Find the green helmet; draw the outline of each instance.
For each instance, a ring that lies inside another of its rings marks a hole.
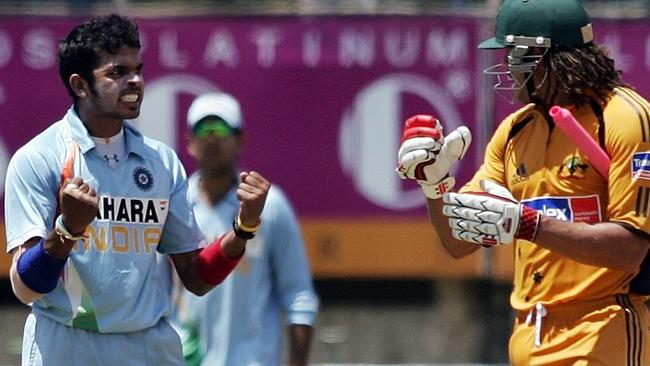
[[[478,47],[484,49],[493,49],[519,45],[549,48],[553,46],[577,47],[592,41],[593,37],[592,25],[589,17],[579,0],[504,0],[498,11],[495,37],[481,42]]]

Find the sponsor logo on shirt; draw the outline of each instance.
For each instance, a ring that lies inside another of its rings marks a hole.
[[[596,223],[601,222],[600,207],[599,199],[597,195],[591,195],[589,196],[567,197],[542,197],[522,201],[526,206],[534,209],[540,212],[545,216],[554,218],[559,220],[571,222],[577,222]]]
[[[650,151],[644,152],[638,152],[633,154],[631,161],[631,169],[632,179],[639,179],[650,180]]]
[[[166,217],[167,211],[168,200],[158,199],[148,199],[130,198],[103,196],[100,199],[97,219],[118,222],[132,223],[157,224],[163,222]]]
[[[524,163],[521,163],[518,167],[517,165],[516,171],[512,178],[512,183],[515,184],[523,182],[528,180],[529,178],[528,176],[526,167]]]
[[[149,255],[155,253],[155,249],[160,241],[164,224],[166,220],[169,202],[167,199],[158,199],[132,198],[100,196],[98,213],[95,220],[86,230],[87,237],[80,241],[81,245],[76,245],[74,251],[89,251],[108,252],[120,254],[138,254]]]

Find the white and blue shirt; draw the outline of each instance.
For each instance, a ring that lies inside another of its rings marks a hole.
[[[293,210],[283,192],[277,186],[271,186],[261,218],[262,224],[255,238],[248,241],[245,254],[236,268],[220,285],[201,298],[183,290],[178,321],[197,327],[205,354],[201,365],[222,366],[276,366],[281,364],[284,324],[315,325],[318,308],[318,299],[314,290],[303,238]],[[216,206],[212,206],[199,196],[199,174],[194,174],[189,179],[188,200],[192,206],[199,226],[208,243],[231,229],[233,220],[238,213],[240,204],[236,196],[236,187],[232,188],[226,196]]]
[[[169,254],[189,252],[201,246],[202,237],[187,201],[187,181],[185,171],[175,152],[167,145],[143,136],[129,123],[125,121],[126,158],[112,168],[96,151],[95,145],[74,109],[70,108],[64,118],[49,127],[18,150],[10,161],[6,177],[5,192],[5,217],[8,252],[34,237],[45,237],[52,229],[57,214],[58,194],[64,161],[75,154],[73,177],[78,176],[97,190],[99,197],[99,214],[87,229],[88,238],[78,242],[71,252],[57,288],[32,304],[33,311],[66,325],[105,333],[138,331],[153,326],[170,311],[170,300],[167,292],[169,277],[160,275],[156,252]]]

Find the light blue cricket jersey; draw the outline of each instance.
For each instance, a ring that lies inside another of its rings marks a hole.
[[[184,308],[179,315],[181,321],[188,321],[198,328],[203,347],[207,351],[201,364],[213,366],[269,366],[280,365],[284,330],[283,321],[285,315],[287,324],[314,325],[318,309],[318,300],[314,291],[302,236],[293,210],[282,191],[273,185],[269,192],[261,218],[262,224],[255,238],[248,241],[245,255],[234,271],[227,277],[225,281],[203,297],[198,297],[184,290],[183,296]],[[232,229],[232,222],[238,212],[239,206],[235,186],[217,206],[212,207],[199,198],[198,184],[199,176],[195,173],[189,180],[188,195],[200,228],[208,242]]]
[[[34,237],[45,237],[53,228],[57,210],[57,196],[62,168],[76,141],[78,148],[74,165],[74,176],[80,176],[97,190],[100,197],[98,216],[87,229],[88,239],[80,241],[72,251],[56,289],[33,303],[33,310],[60,323],[80,328],[102,332],[125,332],[141,330],[155,325],[161,317],[169,313],[171,307],[167,289],[169,278],[161,275],[158,270],[156,253],[181,253],[194,250],[201,245],[202,237],[187,201],[187,181],[185,171],[176,154],[169,146],[143,136],[129,122],[125,123],[127,158],[113,169],[97,153],[94,144],[73,108],[70,108],[62,120],[56,122],[17,151],[9,163],[5,188],[5,216],[8,252]]]

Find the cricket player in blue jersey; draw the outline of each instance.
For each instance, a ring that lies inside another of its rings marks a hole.
[[[62,118],[19,149],[11,159],[6,176],[5,210],[7,249],[14,256],[9,276],[16,297],[33,308],[25,323],[22,354],[22,365],[183,365],[181,341],[166,319],[172,307],[167,291],[169,278],[160,274],[156,252],[168,254],[181,281],[189,291],[198,295],[205,294],[229,274],[243,255],[248,238],[256,233],[270,183],[255,171],[240,174],[236,192],[233,229],[207,243],[203,239],[187,200],[187,180],[185,171],[176,154],[170,147],[141,135],[131,123],[124,120],[138,117],[144,89],[138,29],[132,21],[119,15],[109,15],[92,19],[74,28],[59,44],[58,59],[60,76],[73,100],[73,105]]]
[[[273,186],[268,193],[259,231],[249,242],[244,256],[231,275],[216,289],[202,298],[187,291],[180,293],[176,316],[184,336],[184,351],[189,365],[232,366],[280,366],[282,359],[283,332],[286,326],[288,349],[287,362],[289,366],[307,366],[313,329],[318,309],[318,300],[313,288],[311,275],[298,222],[288,199],[277,186]],[[198,162],[198,170],[189,179],[188,198],[200,228],[207,240],[213,240],[229,230],[238,210],[237,188],[239,184],[237,160],[243,142],[242,115],[239,103],[232,95],[221,93],[208,93],[197,97],[189,108],[187,118],[189,130],[189,152]]]

